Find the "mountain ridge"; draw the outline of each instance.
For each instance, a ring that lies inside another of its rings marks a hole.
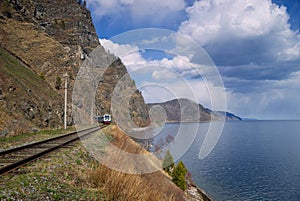
[[[167,101],[160,103],[149,103],[147,104],[151,110],[152,107],[159,106],[163,108],[165,110],[168,122],[206,122],[210,121],[231,120],[242,120],[242,118],[228,112],[218,111],[213,111],[189,99],[185,98],[178,98],[180,99],[175,99]]]

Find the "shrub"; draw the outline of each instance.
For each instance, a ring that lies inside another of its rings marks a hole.
[[[174,163],[173,158],[171,154],[168,149],[164,158],[162,166],[164,171],[168,173],[172,178],[172,180],[178,187],[184,191],[187,187],[186,180],[186,175],[188,171],[187,170],[183,162],[181,160],[175,167]]]
[[[187,188],[185,177],[187,173],[187,169],[185,167],[183,162],[181,160],[174,169],[172,175],[173,180],[172,178],[172,180],[177,186],[183,190],[186,190],[186,186]]]
[[[40,75],[41,79],[45,80],[45,72],[42,72]]]

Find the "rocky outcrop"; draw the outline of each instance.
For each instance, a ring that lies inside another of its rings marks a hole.
[[[63,116],[64,79],[63,74],[68,73],[68,125],[73,125],[72,106],[71,102],[74,83],[78,72],[83,63],[96,47],[100,46],[96,32],[91,18],[90,13],[84,5],[80,5],[77,0],[55,0],[51,1],[45,0],[0,0],[0,38],[1,50],[6,54],[8,65],[16,66],[24,68],[32,74],[18,77],[16,71],[7,72],[3,70],[3,62],[1,65],[2,72],[8,81],[0,84],[0,104],[5,109],[0,109],[0,129],[9,133],[21,133],[16,129],[12,129],[10,124],[19,125],[24,128],[22,132],[26,132],[32,129],[50,127],[48,128],[61,127]],[[118,58],[108,69],[105,75],[105,79],[100,83],[96,99],[96,103],[97,113],[110,113],[110,95],[118,81],[127,72],[126,68]],[[132,97],[130,109],[133,120],[139,125],[146,125],[148,116],[147,111],[147,107],[140,93],[137,91]],[[40,90],[34,90],[28,85],[33,85],[40,88]],[[136,90],[134,83],[130,78],[129,83]],[[18,87],[18,83],[22,83],[22,87]],[[38,93],[46,91],[46,93],[42,95]]]
[[[96,97],[96,103],[97,109],[100,114],[107,113],[111,113],[110,109],[113,107],[113,112],[115,116],[118,120],[120,124],[124,124],[124,122],[128,122],[132,120],[138,127],[142,127],[147,126],[149,122],[148,111],[148,107],[145,103],[143,97],[136,87],[134,81],[130,78],[125,66],[123,64],[121,60],[117,58],[105,71],[99,84]],[[114,93],[117,99],[112,106],[112,101]],[[127,113],[129,113],[130,117],[126,116]],[[123,82],[120,84],[119,82]]]

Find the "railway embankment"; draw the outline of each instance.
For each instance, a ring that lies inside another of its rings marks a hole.
[[[36,161],[28,164],[11,173],[0,176],[0,200],[9,200],[13,199],[18,200],[207,200],[200,191],[196,187],[190,188],[185,192],[182,191],[172,182],[170,177],[162,171],[158,171],[147,174],[138,174],[132,175],[113,170],[95,160],[83,145],[80,140],[73,144],[44,156]],[[115,146],[130,152],[139,153],[148,153],[142,147],[127,136],[115,126],[110,126],[105,131],[106,135],[109,135]],[[148,165],[152,164],[150,161]]]
[[[10,149],[21,146],[40,141],[48,139],[54,137],[66,134],[72,132],[76,130],[75,127],[68,127],[66,130],[62,129],[56,129],[42,130],[30,133],[26,133],[18,135],[9,136],[0,138],[0,151],[4,151],[5,150]]]
[[[81,144],[79,141],[74,144],[66,148],[63,148],[39,159],[37,161],[20,168],[14,172],[4,175],[0,177],[0,200],[101,200],[102,192],[92,187],[92,184],[88,181],[87,172],[92,171],[97,164]]]

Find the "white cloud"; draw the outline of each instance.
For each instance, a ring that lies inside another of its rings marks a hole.
[[[300,71],[295,72],[291,73],[288,79],[276,81],[273,81],[270,83],[274,84],[275,87],[281,89],[288,89],[286,88],[292,89],[296,89],[300,91]]]
[[[166,68],[172,69],[177,72],[181,74],[187,71],[191,71],[193,69],[192,65],[193,66],[189,61],[190,59],[186,57],[177,56],[172,59],[163,58],[162,60],[157,60],[149,61],[149,64],[151,64],[159,66]]]
[[[158,69],[160,70],[156,70],[152,73],[152,77],[157,80],[171,80],[176,78],[177,76],[178,78],[178,73],[174,73],[176,72],[169,70],[171,69]]]
[[[180,31],[189,35],[194,36],[193,38],[202,37],[197,39],[200,44],[204,45],[212,40],[214,41],[220,38],[233,37],[246,37],[263,35],[268,34],[272,31],[276,31],[276,33],[283,33],[289,29],[288,18],[285,7],[279,7],[271,2],[270,0],[247,0],[249,1],[242,0],[203,0],[201,1],[196,1],[192,7],[186,8],[189,16],[189,20],[182,23]]]
[[[181,24],[179,29],[179,33],[187,35],[206,48],[221,66],[224,61],[225,65],[246,64],[252,62],[264,63],[268,62],[292,60],[299,59],[300,55],[300,37],[297,32],[292,31],[288,22],[289,18],[285,7],[274,4],[269,0],[203,0],[194,2],[194,5],[186,9],[189,19]],[[229,54],[231,61],[228,59]]]
[[[295,44],[291,44],[290,47],[288,47],[280,52],[278,53],[278,57],[283,61],[287,61],[299,59],[300,55],[300,42],[296,42]],[[300,36],[298,36],[298,41],[300,41]],[[293,42],[292,40],[291,43]]]
[[[106,16],[112,16],[114,17],[122,15],[124,17],[125,14],[131,16],[127,19],[131,19],[131,23],[134,22],[140,22],[145,20],[159,22],[162,20],[169,18],[173,14],[179,12],[184,11],[186,5],[184,0],[165,0],[163,1],[153,0],[98,0],[89,0],[87,5],[93,9],[93,14],[99,18]]]
[[[235,111],[239,115],[246,117],[251,117],[275,119],[300,119],[300,93],[299,95],[300,87],[300,71],[291,74],[289,78],[284,80],[267,80],[261,81],[260,85],[259,90],[252,90],[247,93],[242,93],[227,91],[228,109],[230,111]],[[251,85],[251,82],[248,83]]]
[[[264,118],[300,118],[300,94],[297,92],[300,91],[300,36],[299,32],[291,30],[289,22],[289,16],[285,7],[273,4],[271,0],[202,0],[196,2],[190,7],[186,9],[188,16],[188,20],[184,21],[179,28],[178,32],[190,37],[206,49],[217,65],[222,66],[221,71],[225,82],[228,106],[228,110],[239,114],[237,115]]]
[[[209,71],[205,66],[201,67],[202,71],[196,70],[195,65],[190,62],[190,58],[183,56],[176,56],[171,59],[164,58],[160,60],[146,60],[142,55],[138,47],[136,46],[127,44],[123,45],[118,44],[106,39],[100,39],[100,43],[103,45],[106,50],[112,53],[121,58],[122,61],[129,71],[134,71],[140,69],[145,69],[149,68],[152,73],[153,78],[158,79],[163,78],[163,75],[167,79],[174,78],[177,76],[176,74],[186,77],[193,77],[200,76],[200,74]]]
[[[222,111],[226,110],[226,100],[223,96],[224,92],[224,88],[216,87],[210,83],[198,80],[189,80],[179,79],[170,83],[166,82],[154,83],[152,82],[143,84],[140,90],[143,92],[144,99],[149,103],[164,102],[172,99],[181,98],[187,98],[196,102],[201,103],[205,107],[215,110],[222,110]]]
[[[93,8],[95,14],[99,17],[103,17],[103,16],[117,12],[122,4],[117,0],[108,0],[110,1],[104,0],[90,0],[86,3],[88,3],[88,6]]]
[[[139,48],[136,46],[130,45],[128,44],[122,45],[115,43],[114,44],[111,40],[103,39],[99,39],[100,43],[108,52],[112,53],[120,58],[121,58],[122,62],[128,67],[130,67],[134,68],[134,66],[142,65],[146,64],[146,61],[142,56],[139,51]],[[132,70],[134,69],[129,69]]]
[[[183,0],[166,0],[162,1],[154,0],[142,0],[144,1],[138,0],[133,0],[131,6],[131,10],[134,16],[151,15],[153,16],[158,15],[165,13],[164,15],[169,12],[178,11],[185,9],[185,1]],[[164,12],[161,11],[163,10]]]

